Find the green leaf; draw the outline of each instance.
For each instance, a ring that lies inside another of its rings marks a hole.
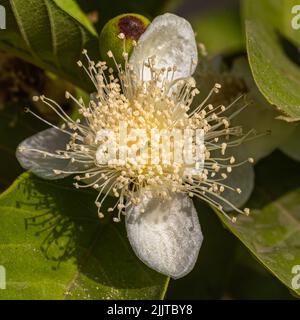
[[[205,45],[209,55],[225,54],[229,54],[233,53],[238,52],[244,49],[244,40],[242,34],[240,22],[239,17],[237,13],[233,11],[210,11],[205,14],[200,15],[192,20],[192,24],[196,34],[197,40]]]
[[[292,61],[284,50],[279,32],[281,30],[285,30],[282,25],[287,21],[286,15],[282,14],[282,4],[286,0],[264,0],[258,1],[244,0],[244,4],[246,23],[246,28],[247,48],[250,64],[254,78],[260,90],[269,102],[275,106],[289,117],[297,120],[300,116],[300,69],[298,65]],[[286,5],[285,9],[290,6]]]
[[[90,82],[76,63],[82,56],[82,49],[87,48],[92,58],[99,56],[98,51],[98,39],[97,34],[87,19],[74,0],[65,1],[57,0],[30,0],[25,2],[22,0],[8,0],[3,4],[6,9],[7,17],[7,29],[0,32],[0,48],[10,53],[26,60],[42,68],[57,74],[86,90],[91,90]]]
[[[79,23],[83,25],[88,29],[90,33],[95,35],[96,36],[97,36],[97,32],[91,23],[87,16],[80,8],[77,2],[72,0],[71,1],[59,0],[53,0],[56,4],[59,7],[64,11],[66,12],[79,22]]]
[[[234,224],[227,219],[219,212],[217,212],[218,216],[230,231],[235,234],[260,262],[293,292],[300,296],[300,289],[292,288],[292,280],[295,275],[292,271],[293,266],[300,265],[300,167],[299,163],[290,160],[279,153],[275,153],[270,157],[259,163],[256,169],[256,187],[248,206],[253,210],[249,217],[239,216],[237,222]]]
[[[134,254],[127,240],[123,223],[117,224],[111,222],[111,217],[100,220],[97,216],[97,210],[94,205],[95,195],[94,191],[75,191],[70,181],[56,182],[50,182],[38,179],[25,172],[0,198],[0,214],[1,218],[0,231],[0,250],[1,264],[6,268],[7,280],[7,289],[0,292],[0,299],[158,299],[164,297],[168,279],[145,266]]]

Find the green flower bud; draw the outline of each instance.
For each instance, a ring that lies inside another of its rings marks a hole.
[[[118,63],[123,64],[124,60],[123,54],[124,50],[124,40],[125,42],[125,48],[126,52],[130,55],[133,49],[134,41],[137,42],[140,36],[144,33],[150,22],[147,18],[141,15],[137,14],[123,14],[114,18],[107,22],[102,31],[100,35],[100,51],[102,60],[107,61],[110,66],[113,65],[109,59],[108,60],[107,52],[111,50],[115,58]],[[125,39],[122,39],[118,36],[121,34],[125,35]]]

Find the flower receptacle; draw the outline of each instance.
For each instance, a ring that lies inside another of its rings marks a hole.
[[[100,37],[100,48],[101,58],[111,64],[107,56],[107,51],[112,51],[113,54],[117,62],[123,64],[124,59],[123,54],[124,50],[130,55],[132,51],[134,44],[145,31],[150,23],[150,21],[145,17],[141,15],[137,14],[128,14],[124,14],[117,16],[106,23],[101,32]],[[124,39],[120,39],[119,34],[124,34]]]

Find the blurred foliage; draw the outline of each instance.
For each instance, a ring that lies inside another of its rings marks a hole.
[[[99,33],[103,27],[106,22],[111,19],[118,15],[126,13],[135,13],[143,15],[151,20],[157,15],[163,12],[169,11],[173,11],[183,0],[163,0],[159,1],[155,0],[149,0],[145,1],[135,0],[126,1],[122,0],[115,0],[113,4],[109,1],[95,1],[77,0],[81,8],[94,19],[95,26]]]
[[[232,269],[228,287],[224,297],[226,299],[262,299],[266,300],[275,299],[282,299],[289,300],[293,298],[288,289],[266,270],[242,245],[238,244],[235,253],[234,266]]]
[[[83,48],[88,49],[91,57],[97,57],[99,52],[98,47],[98,39],[97,35],[89,21],[81,12],[79,8],[73,0],[69,0],[67,5],[60,0],[32,0],[24,2],[23,0],[14,0],[6,3],[7,25],[10,27],[0,32],[0,49],[26,60],[42,68],[52,72],[60,76],[87,90],[93,90],[85,75],[76,63],[82,56],[82,52]]]
[[[2,191],[10,185],[18,175],[22,173],[22,170],[15,156],[15,150],[19,143],[27,137],[41,130],[44,126],[40,121],[28,116],[24,114],[23,110],[16,104],[10,104],[1,108],[0,113],[0,151],[1,155],[0,176],[0,191]]]
[[[71,111],[74,105],[69,101],[65,101],[65,90],[72,92],[76,89],[70,84],[61,80],[60,81],[54,76],[33,65],[26,62],[11,55],[0,52],[0,72],[1,76],[0,81],[1,90],[0,95],[0,142],[1,158],[0,179],[0,190],[2,191],[9,186],[22,171],[15,157],[15,151],[19,143],[27,137],[36,133],[46,128],[46,125],[31,115],[24,113],[24,107],[30,107],[35,112],[41,115],[48,121],[57,122],[57,115],[42,103],[33,101],[31,96],[44,94],[50,96],[58,102],[67,111]]]
[[[245,50],[245,46],[242,31],[240,18],[238,12],[232,11],[217,11],[213,12],[208,12],[199,16],[193,17],[192,24],[196,33],[196,40],[204,44],[206,48],[209,55],[230,54],[243,51]]]
[[[299,146],[300,136],[300,126],[298,123],[297,127],[289,138],[284,141],[280,147],[280,150],[293,159],[297,161],[300,161],[300,150]]]

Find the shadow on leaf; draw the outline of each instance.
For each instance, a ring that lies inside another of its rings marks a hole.
[[[97,210],[94,204],[96,194],[92,191],[79,192],[72,188],[72,181],[68,179],[63,181],[48,182],[30,175],[29,178],[21,178],[18,188],[15,206],[26,213],[24,224],[29,238],[31,234],[40,241],[40,249],[45,258],[56,272],[60,272],[61,263],[72,261],[76,264],[78,270],[72,282],[68,287],[66,295],[88,284],[95,288],[102,286],[118,289],[137,289],[150,290],[159,297],[163,287],[165,278],[147,267],[135,256],[127,240],[123,223],[118,224],[111,222],[112,216],[100,220],[97,215]],[[108,209],[111,205],[114,199],[110,198],[105,204]]]

